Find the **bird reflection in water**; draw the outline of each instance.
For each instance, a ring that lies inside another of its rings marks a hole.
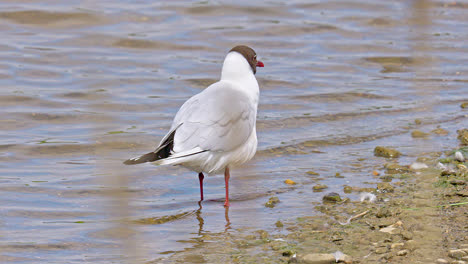
[[[204,219],[202,215],[202,210],[203,206],[202,205],[202,201],[199,201],[198,203],[199,207],[195,212],[196,219],[198,220],[198,224],[199,228],[198,231],[198,235],[202,235],[204,231],[203,229],[204,225]],[[229,217],[229,208],[231,207],[225,207],[225,220],[226,222],[224,231],[227,232],[230,228],[231,230],[231,223]]]

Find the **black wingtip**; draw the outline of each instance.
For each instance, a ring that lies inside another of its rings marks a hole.
[[[123,164],[128,165],[132,165],[139,164],[147,162],[152,162],[157,160],[158,158],[157,154],[153,152],[151,152],[136,158],[129,159],[123,162]]]

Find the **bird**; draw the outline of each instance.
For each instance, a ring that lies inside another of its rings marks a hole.
[[[258,83],[255,76],[257,67],[264,67],[264,62],[257,60],[256,51],[245,45],[237,45],[228,52],[223,63],[220,80],[210,85],[201,92],[188,99],[180,108],[174,118],[170,129],[160,142],[154,151],[125,161],[124,164],[131,165],[149,162],[153,162],[158,165],[179,165],[198,173],[200,189],[200,201],[204,200],[203,187],[204,174],[219,174],[224,172],[225,188],[225,207],[229,207],[229,189],[230,169],[246,162],[253,158],[257,149],[256,118],[260,92]]]

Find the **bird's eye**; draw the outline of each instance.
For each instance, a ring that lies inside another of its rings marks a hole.
[[[257,60],[257,56],[255,54],[253,58],[255,60]]]

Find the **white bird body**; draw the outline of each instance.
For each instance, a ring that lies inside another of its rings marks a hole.
[[[202,187],[203,173],[215,174],[225,171],[226,185],[226,205],[228,205],[228,192],[229,168],[249,161],[255,154],[257,148],[256,119],[259,96],[259,86],[255,77],[256,67],[263,67],[263,62],[257,62],[255,52],[246,46],[237,46],[229,52],[224,61],[220,81],[209,86],[204,90],[188,99],[181,107],[174,118],[171,128],[167,135],[163,138],[155,151],[124,162],[128,164],[134,164],[153,161],[157,164],[164,165],[170,164],[183,166],[199,173],[201,194],[203,201],[203,191]]]

